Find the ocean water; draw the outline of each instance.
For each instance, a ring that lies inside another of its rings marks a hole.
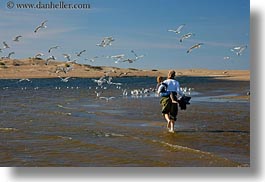
[[[156,85],[156,78],[148,77],[123,77],[121,78],[113,78],[112,82],[121,84],[107,84],[99,85],[89,78],[70,78],[66,84],[57,78],[47,79],[32,79],[28,81],[21,81],[14,79],[8,79],[0,80],[0,166],[91,166],[95,167],[102,166],[125,166],[132,167],[145,166],[149,167],[178,166],[188,166],[192,167],[199,166],[250,166],[250,100],[236,100],[222,99],[223,96],[237,96],[244,95],[250,88],[249,82],[224,81],[201,77],[180,77],[179,80],[182,87],[192,88],[191,95],[191,103],[186,110],[180,110],[174,134],[167,132],[166,123],[161,114],[159,102],[160,98],[156,96],[152,90]],[[138,95],[132,95],[130,91],[137,91]]]

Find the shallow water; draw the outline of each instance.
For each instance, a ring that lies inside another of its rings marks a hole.
[[[109,88],[101,88],[91,79],[82,79],[78,78],[72,79],[66,84],[57,79],[32,79],[32,82],[18,82],[18,80],[0,80],[0,166],[193,166],[250,166],[250,105],[249,101],[239,102],[235,100],[231,101],[212,98],[230,94],[240,95],[249,89],[249,82],[214,81],[207,78],[180,78],[181,86],[193,87],[195,91],[188,109],[184,111],[180,110],[178,120],[176,124],[176,133],[172,134],[167,132],[165,122],[160,111],[159,98],[154,96],[152,92],[136,96],[131,96],[130,91],[136,89],[144,90],[156,86],[155,78],[143,77],[125,78],[114,78],[113,82],[123,83],[121,87],[105,85]],[[95,91],[102,92],[101,96],[115,98],[107,101],[96,96]],[[129,92],[127,96],[123,96],[124,88]]]

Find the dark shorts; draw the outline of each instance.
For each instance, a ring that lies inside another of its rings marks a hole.
[[[171,119],[175,121],[177,120],[178,108],[178,104],[176,103],[172,103],[170,97],[162,97],[160,101],[160,103],[162,107],[162,114],[169,114],[170,118]]]

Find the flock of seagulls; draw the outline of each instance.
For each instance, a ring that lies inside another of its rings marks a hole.
[[[180,34],[182,29],[183,29],[186,24],[181,24],[178,28],[174,29],[169,29],[168,32],[174,32],[176,34]],[[189,48],[186,52],[187,53],[191,53],[193,49],[201,48],[200,47],[204,44],[202,43],[198,43],[196,44],[195,44]],[[180,41],[181,44],[185,38],[186,39],[187,39],[195,35],[194,33],[187,33],[181,36],[179,41]]]
[[[235,55],[240,56],[241,56],[246,49],[247,49],[247,45],[243,45],[241,46],[236,46],[230,49],[230,51],[235,53]],[[182,33],[182,29],[186,26],[186,24],[182,24],[175,29],[168,29],[168,32],[173,32],[177,35]],[[193,45],[186,51],[187,54],[191,53],[194,49],[198,49],[199,48],[203,45],[205,44],[203,43],[197,43]],[[179,40],[181,44],[184,40],[189,38],[193,36],[195,36],[195,34],[190,32],[188,33],[187,33],[181,36]],[[223,59],[226,60],[230,60],[231,58],[231,56],[224,56]]]
[[[230,51],[236,55],[237,56],[241,56],[245,50],[246,50],[248,46],[247,45],[243,45],[241,46],[236,46],[230,49]],[[233,57],[231,56],[224,56],[223,59],[225,60],[229,60]]]
[[[82,49],[74,53],[75,59],[68,53],[63,53],[62,56],[66,59],[65,63],[69,63],[64,66],[58,66],[54,72],[61,81],[65,83],[69,82],[71,77],[65,75],[74,69],[74,64],[77,64],[77,60],[85,54],[86,49]],[[109,73],[105,73],[101,78],[97,79],[93,79],[93,81],[97,86],[97,88],[103,89],[103,91],[95,92],[97,98],[104,100],[109,101],[115,98],[114,96],[101,96],[101,95],[107,87],[113,85],[117,87],[115,88],[121,89],[122,83],[113,82],[113,78],[107,75]],[[95,56],[91,58],[85,58],[84,60],[91,62],[95,62],[96,59],[103,58],[110,59],[114,60],[116,64],[120,63],[124,63],[126,62],[131,64],[139,60],[144,58],[145,56],[144,54],[140,55],[135,52],[137,51],[131,50],[131,54],[134,55],[128,57],[124,54],[113,55],[107,56]],[[195,33],[187,32],[181,35],[183,31],[186,24],[182,24],[175,29],[168,29],[168,32],[173,32],[176,36],[180,35],[179,40],[180,43],[183,43],[185,40],[195,36]],[[50,47],[46,52],[50,54],[45,60],[45,65],[49,65],[51,61],[57,60],[56,58],[52,53],[56,52],[57,49],[61,48],[58,44]],[[103,48],[111,46],[115,40],[111,35],[107,37],[103,37],[101,41],[96,46]],[[129,92],[123,88],[123,96],[127,96],[129,93],[136,96],[138,95],[150,93],[150,89],[136,89]],[[240,57],[247,48],[247,44],[242,46],[236,46],[230,49],[234,54]],[[33,32],[36,34],[40,31],[47,28],[48,20],[45,20],[36,27]],[[204,45],[204,43],[196,43],[187,49],[186,53],[188,54]],[[4,47],[0,48],[0,52],[5,49],[9,49],[12,47],[5,41],[3,41],[3,46]],[[23,37],[22,35],[17,35],[12,39],[14,43],[15,42],[20,42]],[[40,52],[33,56],[34,59],[41,59],[46,54]],[[2,58],[10,59],[15,53],[14,51],[8,53],[8,55]],[[128,75],[130,72],[120,73],[119,77]],[[17,82],[30,81],[32,80],[26,79],[22,79]],[[229,60],[232,56],[225,56],[224,59]],[[64,77],[59,74],[64,73]],[[109,86],[104,86],[106,84]]]

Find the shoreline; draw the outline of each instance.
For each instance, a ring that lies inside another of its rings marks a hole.
[[[157,70],[156,69],[150,70],[144,70],[133,68],[124,68],[101,66],[94,66],[90,65],[73,63],[69,63],[54,61],[51,62],[47,65],[45,65],[45,60],[39,59],[34,59],[23,59],[19,60],[15,59],[0,59],[0,79],[11,79],[34,78],[57,78],[58,76],[65,77],[88,78],[98,78],[106,75],[114,77],[131,77],[135,76],[142,77],[155,77],[159,76],[166,77],[169,69]],[[215,79],[229,80],[240,81],[250,81],[250,70],[220,70],[198,69],[173,69],[177,72],[177,76],[200,77],[211,77]],[[71,66],[72,70],[66,73],[62,71],[58,72],[58,69],[63,69]]]

